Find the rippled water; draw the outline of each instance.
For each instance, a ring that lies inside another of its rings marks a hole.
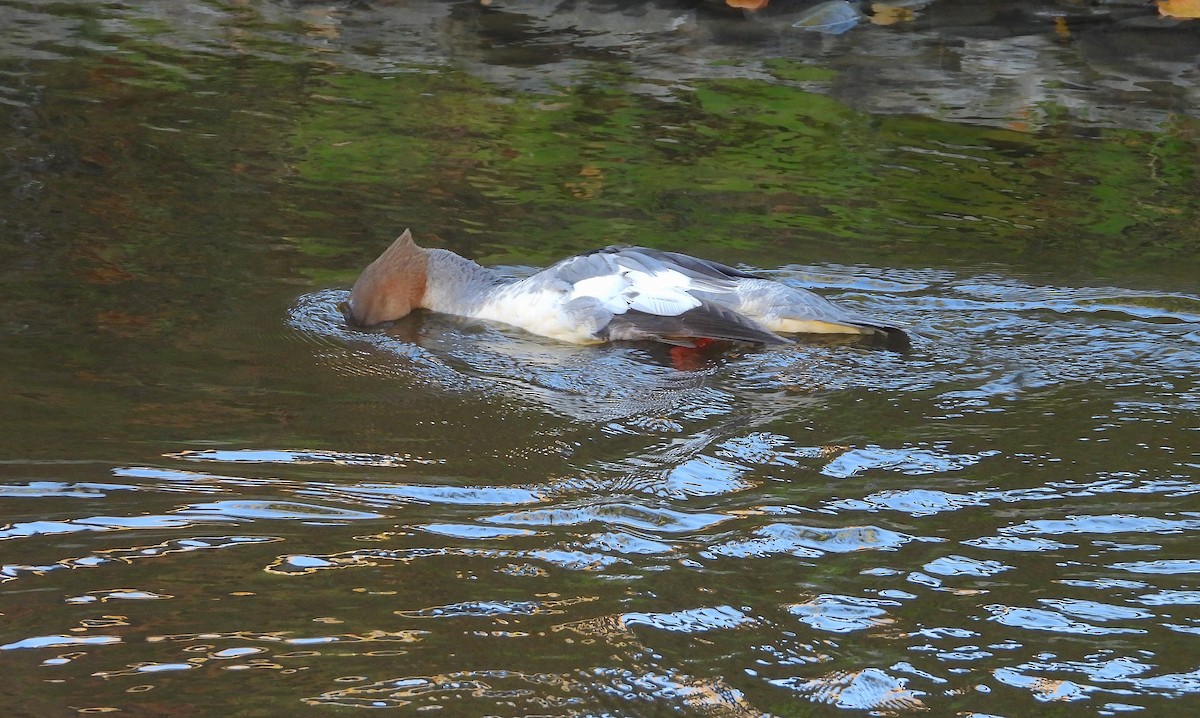
[[[7,189],[0,202],[0,658],[10,678],[0,693],[10,715],[321,715],[368,707],[399,715],[1054,715],[1181,714],[1200,697],[1200,498],[1200,294],[1197,289],[1195,27],[1122,3],[895,3],[835,35],[808,29],[814,3],[781,3],[749,16],[714,3],[549,4],[19,3],[0,1],[0,139]],[[822,294],[910,330],[914,346],[904,354],[835,338],[683,356],[656,345],[567,346],[502,327],[422,313],[379,332],[347,327],[339,307],[358,269],[408,225],[420,236],[521,276],[561,255],[620,240],[695,251]]]

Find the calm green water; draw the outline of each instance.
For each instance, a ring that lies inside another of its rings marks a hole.
[[[778,2],[750,17],[712,3],[554,3],[0,2],[0,659],[5,715],[257,716],[358,714],[478,716],[1176,715],[1200,698],[1200,441],[1200,84],[1200,25],[1163,20],[1141,3],[902,3],[837,35],[804,29],[806,4]],[[682,367],[656,346],[570,347],[505,329],[425,314],[380,333],[347,328],[337,308],[358,271],[406,226],[425,244],[449,248],[518,276],[573,252],[620,241],[693,252],[808,288],[911,329],[915,348],[904,355],[829,340],[733,351]]]

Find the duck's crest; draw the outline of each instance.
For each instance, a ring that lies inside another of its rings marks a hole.
[[[351,291],[349,305],[351,316],[357,324],[369,326],[401,318],[422,305],[425,293],[427,273],[427,250],[415,244],[410,230],[406,229],[378,258],[364,269],[357,279]]]

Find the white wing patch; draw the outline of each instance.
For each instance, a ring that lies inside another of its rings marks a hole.
[[[647,272],[635,270],[628,270],[627,274],[635,285],[652,286],[658,288],[674,288],[688,290],[691,286],[691,281],[686,275],[672,269],[661,269],[651,272]]]
[[[622,314],[628,310],[628,301],[624,294],[628,292],[630,285],[622,274],[607,274],[587,278],[575,283],[569,298],[590,297],[598,299],[605,309],[615,314]]]
[[[676,316],[701,305],[701,301],[688,293],[692,283],[687,276],[674,270],[664,270],[649,272],[631,269],[624,269],[615,273],[590,277],[576,282],[569,298],[592,297],[600,301],[605,308],[615,314],[624,314],[628,309],[661,316]]]
[[[681,290],[666,290],[653,295],[640,293],[632,297],[629,303],[630,308],[643,312],[663,316],[676,316],[701,305],[701,301]]]

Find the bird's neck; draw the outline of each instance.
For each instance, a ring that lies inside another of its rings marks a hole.
[[[436,312],[465,316],[471,316],[508,283],[497,272],[447,250],[430,248],[427,252],[428,261],[426,290],[421,306]]]

